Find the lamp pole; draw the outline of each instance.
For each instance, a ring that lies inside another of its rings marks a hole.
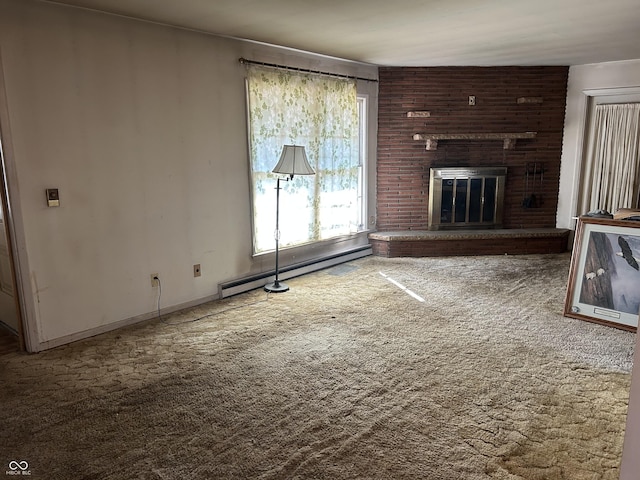
[[[279,282],[279,239],[280,235],[279,224],[279,212],[280,182],[281,178],[277,177],[276,196],[276,219],[275,242],[275,279],[273,283],[264,286],[264,291],[279,293],[288,291],[289,287],[285,284]]]

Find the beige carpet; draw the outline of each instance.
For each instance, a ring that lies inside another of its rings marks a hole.
[[[290,293],[269,295],[259,290],[37,355],[11,354],[0,358],[0,459],[5,470],[10,461],[28,461],[32,479],[66,479],[520,479],[618,479],[635,334],[561,316],[570,255],[408,259],[366,258],[289,281]]]

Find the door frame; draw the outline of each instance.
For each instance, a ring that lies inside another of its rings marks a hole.
[[[40,348],[34,305],[26,301],[27,298],[33,298],[26,252],[26,244],[19,197],[15,157],[12,144],[9,110],[8,106],[2,50],[0,45],[0,202],[3,210],[11,272],[14,288],[14,299],[18,321],[19,344],[22,351],[37,352]]]
[[[588,152],[588,148],[591,134],[591,130],[596,105],[602,104],[625,103],[640,103],[640,87],[615,87],[613,88],[591,89],[583,90],[586,105],[580,156],[579,170],[579,174],[577,178],[577,185],[575,211],[576,216],[587,212],[581,212],[585,206],[585,175],[587,170]]]

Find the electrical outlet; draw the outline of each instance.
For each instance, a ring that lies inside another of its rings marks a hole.
[[[471,106],[475,106],[476,104],[476,97],[474,96],[469,96],[468,99],[468,104]]]
[[[150,275],[151,279],[151,284],[152,288],[158,287],[159,285],[159,276],[157,273],[153,273]]]
[[[194,277],[200,277],[201,275],[201,268],[200,264],[194,264],[193,267],[193,273]]]

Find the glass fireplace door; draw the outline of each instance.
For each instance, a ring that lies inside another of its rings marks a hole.
[[[505,167],[489,168],[474,168],[431,169],[430,182],[429,213],[429,226],[430,230],[453,228],[493,228],[500,227],[502,222],[502,203],[506,171]]]

